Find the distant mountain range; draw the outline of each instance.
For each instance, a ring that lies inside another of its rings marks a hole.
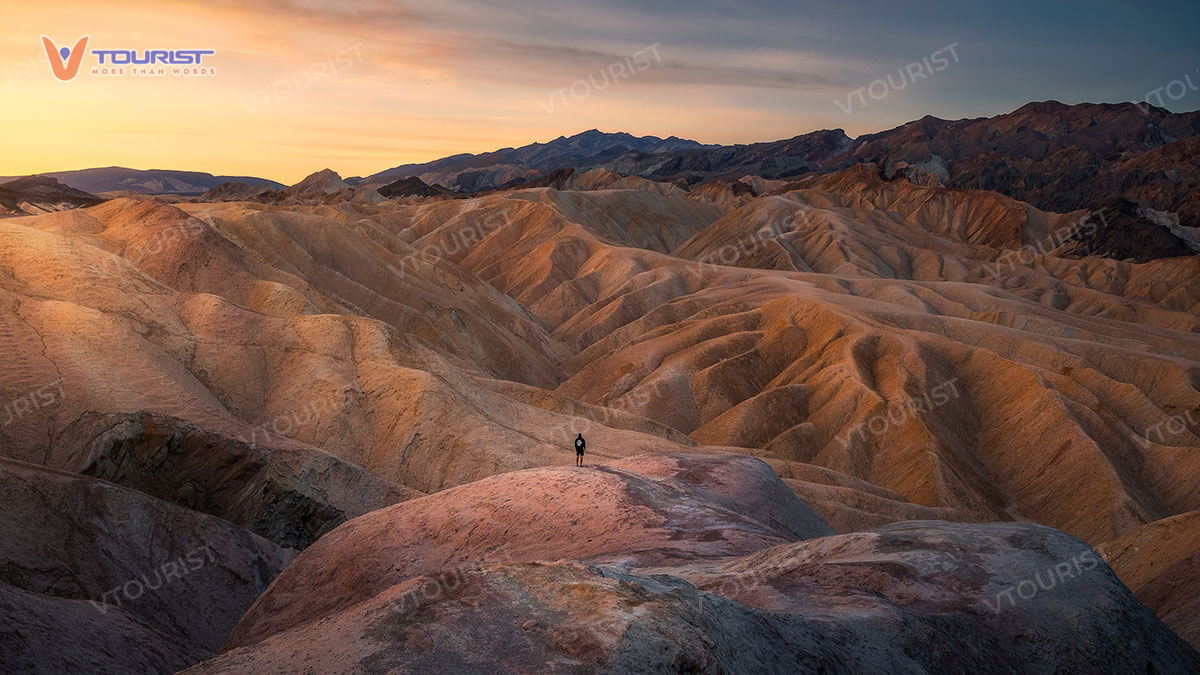
[[[1185,224],[1200,225],[1200,111],[1181,113],[1128,103],[1070,105],[1051,101],[1030,103],[1010,113],[988,118],[945,120],[928,116],[886,131],[851,138],[841,129],[818,131],[783,140],[745,145],[704,145],[692,140],[589,131],[552,141],[476,155],[462,154],[423,164],[402,165],[362,179],[348,179],[351,184],[389,183],[410,176],[466,194],[530,183],[557,170],[602,168],[615,173],[689,185],[715,179],[735,180],[748,174],[782,180],[840,170],[857,163],[875,162],[889,178],[899,172],[917,180],[956,187],[994,190],[1046,209],[1063,212],[1092,207],[1118,196],[1180,215]]]
[[[130,191],[145,194],[165,194],[198,195],[220,184],[230,182],[244,183],[258,187],[275,189],[284,188],[283,184],[263,178],[243,176],[217,176],[203,172],[152,169],[141,170],[115,166],[37,174],[59,179],[64,185],[92,194],[115,191]],[[19,177],[0,177],[0,183],[11,181]]]
[[[591,130],[546,142],[476,154],[459,154],[420,164],[405,164],[365,177],[346,178],[345,185],[384,187],[404,181],[387,192],[413,194],[423,191],[471,194],[520,186],[553,184],[555,171],[604,169],[613,173],[687,186],[718,179],[730,181],[750,175],[773,179],[791,179],[837,171],[859,163],[874,162],[887,179],[901,174],[914,181],[951,187],[994,190],[1051,211],[1064,212],[1094,207],[1119,197],[1162,211],[1177,213],[1183,225],[1200,226],[1200,111],[1173,114],[1165,109],[1128,103],[1070,105],[1049,101],[1030,103],[1010,113],[988,118],[946,120],[928,116],[885,131],[852,138],[840,129],[817,131],[778,141],[738,145],[707,145],[673,136],[664,138]],[[109,167],[43,174],[60,179],[66,185],[92,194],[122,190],[153,194],[200,195],[213,188],[249,195],[265,189],[280,190],[286,186],[263,178],[213,175],[209,173]]]
[[[672,136],[665,139],[653,136],[636,137],[627,133],[607,133],[593,129],[568,137],[560,137],[547,143],[535,143],[518,148],[506,148],[482,154],[460,154],[421,164],[401,165],[359,180],[366,183],[392,182],[396,180],[416,176],[429,184],[441,184],[461,192],[470,192],[498,187],[565,167],[591,167],[615,160],[630,153],[654,155],[661,153],[720,148]]]

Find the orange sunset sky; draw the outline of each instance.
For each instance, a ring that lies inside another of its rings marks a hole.
[[[1074,34],[1062,31],[1058,10],[1014,2],[992,11],[957,7],[962,3],[789,2],[785,3],[658,3],[510,0],[488,3],[453,0],[421,4],[378,0],[267,0],[258,2],[66,1],[7,3],[0,43],[0,89],[3,93],[0,176],[113,165],[260,176],[290,183],[317,169],[331,167],[345,176],[367,175],[399,164],[548,140],[591,128],[728,143],[781,139],[821,128],[842,128],[852,135],[882,130],[929,113],[948,118],[1004,113],[1031,99],[1129,101],[1198,67],[1193,4],[1139,15],[1136,3],[1086,3],[1088,16],[1071,18]],[[53,77],[39,39],[44,33],[62,46],[90,34],[90,49],[214,48],[214,78],[99,78],[89,76],[90,56],[76,80],[61,83]],[[838,104],[852,91],[954,43],[959,61],[942,71],[848,113]],[[582,97],[552,98],[554,92],[590,77],[604,85],[603,69],[653,45],[658,58],[644,71]],[[1197,108],[1194,91],[1166,107],[1177,110]],[[1024,11],[1040,22],[1036,28],[1008,31],[1025,20]]]

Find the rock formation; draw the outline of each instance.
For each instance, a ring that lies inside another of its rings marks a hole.
[[[6,672],[171,672],[214,654],[233,624],[292,558],[294,554],[221,519],[197,513],[103,481],[0,458],[0,600],[0,664]]]
[[[378,512],[347,524],[301,556],[258,602],[232,635],[227,654],[187,671],[195,673],[285,669],[417,672],[437,667],[473,671],[533,668],[548,672],[790,672],[805,670],[974,671],[1197,669],[1200,657],[1135,600],[1098,555],[1079,540],[1048,528],[1026,524],[954,525],[942,522],[912,522],[851,535],[809,538],[822,530],[800,527],[789,540],[743,556],[728,535],[752,533],[702,514],[713,507],[697,494],[687,496],[687,515],[680,519],[637,474],[558,469],[509,474]],[[579,519],[555,503],[570,505],[582,493],[599,504],[612,504],[597,491],[616,478],[627,495],[628,513],[604,510]],[[749,466],[735,462],[708,463],[703,473],[720,472],[735,487]],[[444,520],[458,517],[465,506],[471,523],[451,529],[411,520],[418,511]],[[812,517],[769,499],[762,505],[796,526]],[[634,464],[687,469],[691,457],[632,459]],[[638,507],[647,507],[658,528],[641,530],[629,525]],[[443,495],[454,512],[442,517],[432,507]],[[479,497],[457,499],[468,488]],[[530,522],[561,524],[532,528]]]

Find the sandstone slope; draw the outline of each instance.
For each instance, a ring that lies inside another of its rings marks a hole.
[[[1127,587],[1167,625],[1200,650],[1200,512],[1193,511],[1149,524],[1102,546],[1098,549]]]
[[[638,537],[625,544],[633,555],[621,564],[450,560],[439,571],[377,584],[358,602],[298,616],[286,605],[273,608],[283,630],[261,640],[234,641],[242,645],[188,672],[232,672],[262,669],[376,672],[420,672],[436,667],[475,672],[531,668],[546,672],[791,672],[807,670],[880,670],[906,672],[959,669],[973,672],[1176,669],[1182,672],[1200,668],[1200,656],[1139,604],[1094,551],[1074,537],[1029,524],[959,525],[931,521],[907,523],[874,531],[769,546],[748,556],[686,561],[667,554],[656,567],[644,570],[646,541]],[[673,541],[701,545],[706,536],[687,522],[667,522]],[[264,596],[300,592],[307,584],[289,569]],[[312,548],[295,564],[325,570],[313,557],[337,554]],[[409,554],[422,563],[442,558],[426,550]],[[576,544],[567,543],[562,557],[577,558]],[[370,542],[379,535],[359,530],[354,537]],[[339,576],[358,571],[348,562],[339,567]],[[554,558],[554,543],[543,554]]]
[[[214,654],[232,625],[293,557],[292,553],[219,519],[162,502],[138,492],[101,481],[0,458],[0,610],[0,670],[7,672],[171,672]]]
[[[256,602],[227,641],[230,648],[253,643],[282,630],[357,604],[402,581],[478,560],[531,561],[560,559],[618,562],[631,566],[677,564],[698,559],[743,555],[776,544],[833,533],[823,520],[787,490],[762,461],[732,458],[678,458],[701,480],[685,482],[671,475],[676,471],[653,457],[628,460],[630,467],[652,466],[661,477],[653,477],[614,467],[546,468],[504,474],[367,514],[343,525],[305,551],[274,587]]]

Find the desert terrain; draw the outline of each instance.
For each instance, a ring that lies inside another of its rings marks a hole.
[[[745,146],[741,156],[672,139],[583,157],[576,151],[478,160],[470,168],[519,180],[465,191],[450,164],[353,179],[325,169],[286,189],[227,182],[197,196],[81,192],[47,176],[0,186],[0,473],[0,617],[0,664],[5,670],[206,672],[653,671],[1200,671],[1200,231],[1194,218],[1195,166],[1196,115],[1160,114],[1172,137],[1115,148],[1103,136],[1134,136],[1126,108],[1060,110],[1032,105],[989,127],[1012,143],[980,140],[980,124],[919,121],[878,138],[807,140],[809,164],[764,170],[767,149]],[[1057,147],[1020,155],[1040,116],[1060,117],[1071,152],[1111,156],[1102,173],[1080,184]],[[984,153],[1002,156],[1029,180],[983,181]],[[572,467],[575,435],[587,438],[586,467]],[[1049,174],[1080,189],[1054,191]],[[936,154],[951,135],[958,154]],[[1173,165],[1177,185],[1154,171]]]

